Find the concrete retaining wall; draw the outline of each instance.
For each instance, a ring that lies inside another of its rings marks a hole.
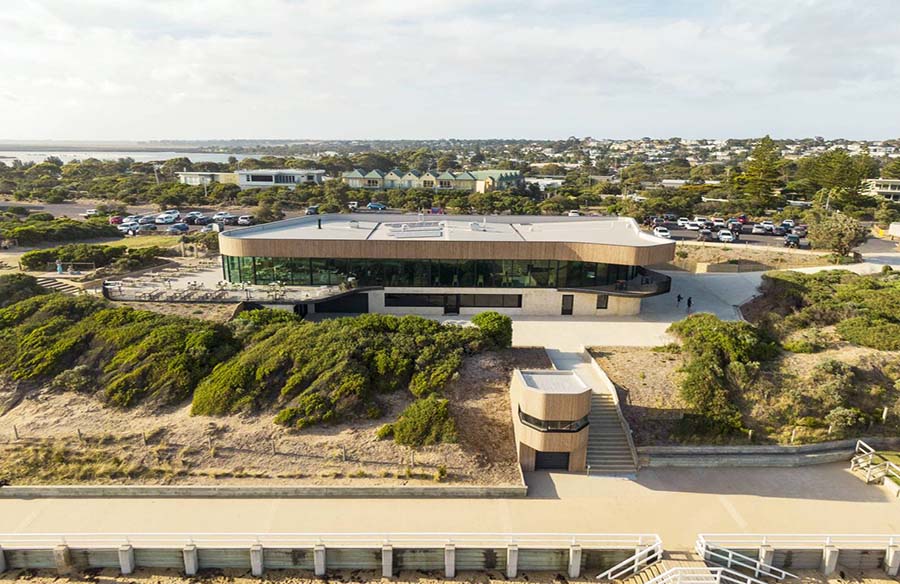
[[[527,486],[523,485],[491,486],[447,486],[443,487],[413,486],[394,487],[294,486],[99,486],[88,485],[40,486],[12,486],[0,487],[0,498],[183,498],[524,498],[527,494]]]
[[[779,446],[775,445],[747,446],[668,446],[638,447],[637,451],[642,467],[794,467],[845,461],[850,460],[854,453],[857,439],[850,439],[798,446]],[[900,448],[900,439],[890,438],[861,438],[866,442],[876,448]]]

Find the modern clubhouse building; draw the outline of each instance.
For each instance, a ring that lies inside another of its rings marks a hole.
[[[225,279],[233,283],[264,284],[280,282],[286,286],[335,287],[333,295],[321,295],[296,307],[301,314],[312,312],[379,313],[440,315],[452,314],[471,315],[487,309],[514,315],[565,315],[578,316],[631,315],[639,313],[642,298],[669,292],[670,278],[643,267],[673,260],[675,243],[642,232],[633,219],[612,217],[446,216],[424,219],[420,216],[371,214],[336,214],[295,218],[257,226],[227,230],[218,235]]]

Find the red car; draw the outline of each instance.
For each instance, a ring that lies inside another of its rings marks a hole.
[[[108,219],[108,223],[112,225],[117,225],[123,223],[123,218],[124,217],[115,215],[116,216],[110,216]]]

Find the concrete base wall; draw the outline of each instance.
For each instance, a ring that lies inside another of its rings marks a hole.
[[[609,296],[607,309],[596,309],[597,295],[589,293],[567,293],[555,289],[507,288],[388,288],[382,290],[369,292],[369,311],[375,313],[384,313],[401,315],[408,314],[439,316],[445,314],[442,307],[386,307],[384,301],[384,293],[453,294],[522,294],[522,308],[460,308],[460,316],[470,316],[490,310],[509,315],[544,316],[560,316],[562,311],[562,298],[564,294],[572,294],[573,298],[573,316],[627,316],[639,314],[641,306],[641,298]]]

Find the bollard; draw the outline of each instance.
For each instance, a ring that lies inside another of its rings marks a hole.
[[[832,574],[836,570],[839,553],[839,549],[832,545],[827,545],[823,547],[821,570],[826,576]]]
[[[900,572],[900,546],[895,544],[887,547],[884,566],[887,575],[893,577],[897,576]]]
[[[393,558],[392,547],[389,543],[382,546],[382,578],[393,578]]]
[[[133,573],[135,568],[134,552],[132,544],[123,544],[118,549],[118,557],[121,574],[125,575],[129,575]]]
[[[517,576],[518,556],[518,546],[515,544],[510,544],[507,548],[507,568],[506,572],[507,578],[514,578]]]
[[[445,544],[444,552],[445,574],[445,578],[455,578],[456,573],[455,550],[455,544]]]
[[[758,551],[758,559],[760,563],[765,566],[772,566],[775,551],[773,547],[768,545],[761,545]],[[755,574],[756,579],[760,577],[760,569],[757,567]]]
[[[314,574],[317,576],[325,576],[326,572],[326,550],[325,546],[321,544],[314,545]]]
[[[196,545],[192,544],[189,544],[183,547],[183,553],[184,571],[186,575],[193,576],[197,574],[199,565],[198,564],[198,554]]]
[[[581,572],[581,566],[582,550],[580,545],[576,544],[572,544],[569,549],[568,576],[573,579],[579,577]]]
[[[69,574],[72,570],[72,563],[70,549],[65,545],[59,545],[53,548],[53,553],[54,563],[58,574]]]
[[[250,548],[250,556],[251,572],[252,576],[259,577],[263,575],[264,568],[263,567],[263,546],[260,544],[253,544]]]

